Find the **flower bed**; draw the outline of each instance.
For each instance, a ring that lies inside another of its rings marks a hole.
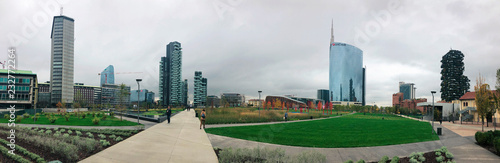
[[[15,127],[15,145],[16,145],[14,153],[21,158],[13,157],[13,155],[3,151],[11,148],[6,144],[10,143],[4,139],[9,136],[11,128],[4,125],[0,125],[0,150],[2,153],[1,162],[23,162],[23,158],[29,162],[47,162],[57,160],[64,162],[76,162],[84,159],[135,134],[142,130],[119,130],[115,129],[111,130],[85,129],[59,128],[47,128]]]

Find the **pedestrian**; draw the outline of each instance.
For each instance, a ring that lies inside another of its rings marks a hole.
[[[169,105],[166,112],[168,123],[170,123],[171,113],[171,108]]]
[[[288,119],[288,112],[289,111],[285,112],[285,117],[284,115],[285,121],[285,123]]]
[[[203,124],[203,129],[205,129],[205,123],[206,113],[204,108],[201,113],[200,126],[200,130]]]

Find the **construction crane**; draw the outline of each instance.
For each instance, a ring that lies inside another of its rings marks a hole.
[[[117,73],[111,73],[113,74],[117,75],[118,74],[139,74],[144,72],[115,72]],[[112,74],[110,73],[104,73],[105,79],[105,83],[107,83],[107,75],[110,74]],[[101,74],[102,73],[98,73],[99,77]]]

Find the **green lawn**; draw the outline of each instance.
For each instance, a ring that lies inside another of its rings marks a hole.
[[[342,117],[322,120],[301,122],[267,125],[233,127],[211,128],[206,129],[207,133],[261,142],[276,144],[295,146],[312,147],[336,148],[345,147],[359,147],[378,146],[410,143],[436,140],[440,140],[436,134],[431,135],[431,125],[427,122],[421,122],[399,117],[394,115],[372,114],[363,115],[363,113],[357,113],[352,115],[347,115]],[[385,117],[383,121],[381,117]]]
[[[70,116],[69,121],[66,121],[62,116],[58,115],[53,115],[59,118],[54,122],[56,123],[50,123],[50,121],[44,116],[40,116],[36,123],[34,122],[32,118],[34,116],[30,116],[30,118],[24,119],[20,122],[16,122],[14,123],[21,124],[33,124],[54,125],[59,125],[80,126],[134,126],[138,124],[135,122],[131,122],[126,120],[120,121],[120,119],[118,118],[108,116],[106,120],[100,120],[99,124],[95,125],[92,121],[93,117],[91,115],[86,117],[85,119],[80,118],[79,120],[75,115]],[[8,123],[9,119],[1,118],[0,123]],[[103,117],[98,117],[101,118]]]

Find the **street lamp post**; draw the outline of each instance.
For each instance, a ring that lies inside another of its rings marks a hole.
[[[436,93],[436,91],[431,91],[432,97],[432,131],[434,131],[434,93]]]
[[[260,104],[258,108],[259,112],[259,120],[260,118],[260,106],[262,105],[261,96],[262,91],[258,91],[259,95],[259,100]]]
[[[139,93],[140,89],[140,85],[139,82],[143,81],[141,80],[143,79],[136,79],[138,85],[138,89],[137,94],[138,92],[138,97],[137,101],[138,99],[137,113],[138,113],[137,116],[137,122],[139,125],[139,116],[140,112],[139,114],[140,106],[140,91]]]

